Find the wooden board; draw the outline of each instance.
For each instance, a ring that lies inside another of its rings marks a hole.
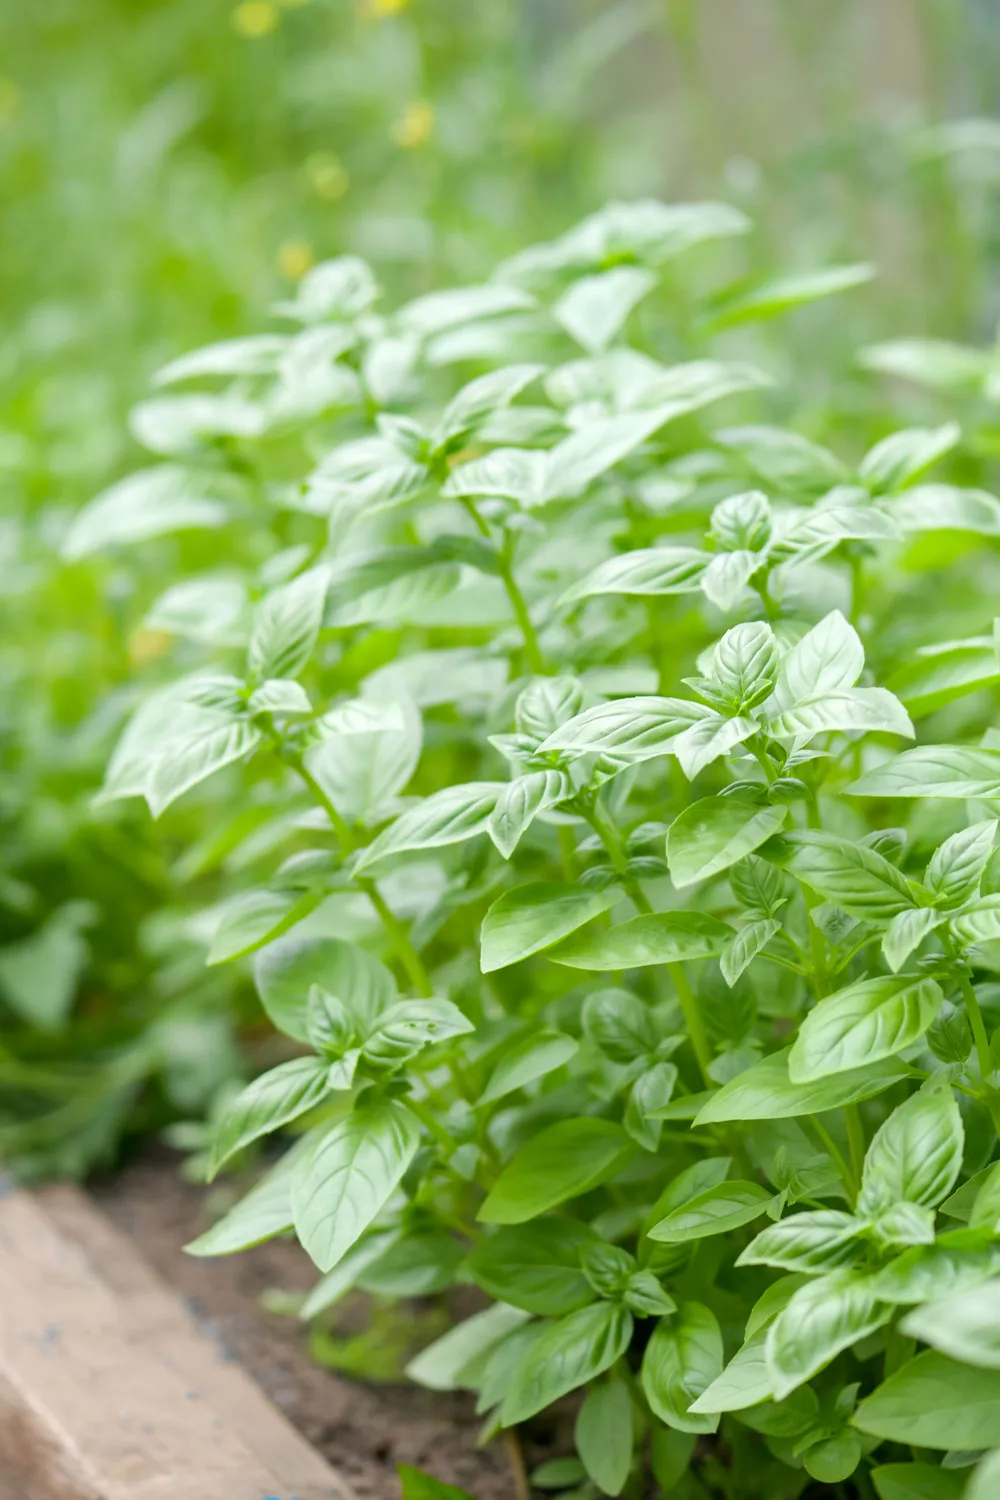
[[[181,1302],[151,1270],[133,1245],[76,1189],[60,1186],[35,1192],[7,1191],[0,1199],[0,1500],[355,1500],[348,1487],[218,1344],[201,1333]]]

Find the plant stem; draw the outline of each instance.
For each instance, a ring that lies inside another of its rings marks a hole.
[[[708,1069],[712,1061],[712,1050],[697,1002],[682,962],[666,962],[665,967],[674,987],[703,1080],[708,1088],[713,1085]],[[580,804],[583,815],[601,839],[612,863],[621,876],[622,885],[640,913],[644,915],[653,914],[654,910],[636,878],[628,874],[628,860],[617,829],[604,818],[596,802]]]
[[[526,603],[512,571],[510,556],[506,550],[498,554],[498,564],[500,575],[523,636],[526,660],[533,673],[543,676],[546,670],[537,636]]]
[[[814,1115],[809,1115],[809,1122],[825,1148],[832,1158],[842,1178],[851,1208],[855,1206],[859,1184],[854,1174],[826,1126]]]
[[[856,1103],[845,1106],[845,1114],[852,1169],[855,1181],[860,1184],[862,1177],[864,1159],[866,1154],[866,1144],[860,1112]]]
[[[455,1149],[455,1144],[444,1128],[437,1119],[433,1111],[424,1101],[415,1099],[411,1096],[407,1096],[405,1102],[407,1107],[424,1125],[449,1157]]]
[[[504,1430],[503,1439],[513,1477],[516,1500],[531,1500],[531,1490],[519,1433],[515,1426]]]
[[[399,962],[418,994],[429,998],[435,991],[426,969],[415,949],[405,927],[386,902],[373,878],[354,875],[352,879],[354,884],[369,900],[378,914]],[[291,766],[329,818],[344,856],[349,855],[357,846],[357,842],[349,826],[317,779],[309,770],[301,753],[281,747],[279,752],[287,764]],[[274,735],[275,743],[280,747],[280,740]]]
[[[536,632],[522,593],[513,572],[510,545],[506,541],[503,548],[496,551],[497,566],[500,577],[522,634],[527,663],[533,673],[544,676],[545,667]],[[490,527],[471,498],[463,497],[462,504],[473,520],[481,535],[492,542]]]
[[[970,978],[964,974],[960,974],[959,981],[971,1025],[981,1077],[981,1098],[988,1108],[995,1130],[1000,1139],[1000,1101],[989,1081],[993,1068],[990,1046],[981,1009]]]

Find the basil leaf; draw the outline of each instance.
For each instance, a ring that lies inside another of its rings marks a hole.
[[[643,1356],[641,1375],[642,1388],[654,1413],[669,1426],[681,1432],[714,1433],[720,1421],[718,1413],[692,1413],[691,1406],[721,1373],[723,1362],[723,1344],[718,1322],[711,1310],[697,1301],[679,1302],[677,1313],[659,1320]]]
[[[792,1118],[841,1107],[877,1095],[906,1075],[904,1070],[889,1060],[853,1069],[829,1077],[798,1084],[792,1082],[788,1068],[790,1048],[764,1059],[742,1072],[711,1096],[695,1118],[695,1125],[739,1120]]]
[[[370,1225],[394,1191],[420,1145],[421,1133],[417,1119],[402,1105],[392,1100],[361,1107],[323,1135],[295,1174],[292,1189],[295,1229],[304,1248],[321,1270],[330,1271]]]
[[[490,973],[509,966],[552,946],[623,899],[623,892],[615,887],[602,892],[590,891],[583,887],[551,882],[526,885],[504,893],[489,909],[483,921],[480,964],[483,973]]]
[[[634,1154],[636,1148],[620,1125],[596,1118],[563,1119],[541,1131],[519,1149],[501,1173],[478,1212],[478,1219],[484,1223],[521,1224],[617,1175]]]
[[[671,912],[637,917],[610,929],[562,944],[549,956],[556,962],[570,967],[595,971],[617,970],[669,963],[712,956],[720,953],[731,932],[725,924],[712,917],[690,912]]]
[[[766,1360],[775,1397],[780,1400],[819,1371],[839,1353],[888,1321],[893,1309],[878,1301],[870,1278],[848,1270],[831,1272],[800,1288],[770,1326],[766,1343]]]
[[[906,1363],[860,1403],[853,1419],[855,1426],[871,1436],[926,1448],[979,1450],[1000,1445],[1000,1371],[987,1370],[960,1363],[936,1351],[926,1351]]]
[[[475,1283],[490,1296],[531,1313],[549,1316],[561,1316],[591,1303],[597,1296],[581,1269],[581,1250],[599,1241],[589,1227],[573,1219],[553,1217],[539,1219],[534,1222],[502,1227],[476,1245],[468,1257],[467,1267]]]
[[[551,1323],[529,1349],[513,1374],[510,1387],[501,1408],[500,1419],[503,1426],[512,1426],[524,1421],[566,1394],[602,1374],[622,1356],[629,1344],[633,1329],[633,1316],[625,1309],[607,1302],[598,1302]]]
[[[556,1030],[541,1028],[514,1045],[497,1063],[478,1101],[479,1106],[492,1103],[544,1076],[567,1063],[579,1051],[576,1039]]]
[[[328,1092],[327,1075],[329,1066],[319,1058],[296,1058],[263,1074],[246,1087],[224,1111],[216,1127],[210,1163],[210,1175],[214,1177],[226,1160],[252,1142],[297,1118],[319,1103]]]
[[[789,1076],[794,1083],[804,1083],[884,1059],[906,1049],[922,1036],[936,1016],[944,997],[940,987],[934,980],[887,976],[861,980],[820,1001],[803,1021],[788,1057]]]
[[[951,1086],[939,1078],[930,1080],[921,1090],[896,1108],[876,1133],[866,1154],[858,1206],[861,1213],[876,1213],[901,1200],[936,1207],[952,1191],[961,1169],[964,1145],[964,1129]]]
[[[616,1496],[620,1494],[628,1478],[632,1464],[634,1439],[632,1405],[628,1387],[623,1380],[613,1378],[606,1382],[591,1386],[579,1411],[574,1428],[575,1445],[588,1476],[604,1495]]]
[[[680,888],[718,873],[753,851],[779,830],[786,819],[787,809],[783,807],[759,807],[734,797],[712,797],[698,801],[681,813],[671,826],[667,835],[666,854],[674,886]]]
[[[693,1197],[647,1229],[648,1238],[657,1242],[682,1243],[738,1228],[759,1217],[774,1198],[772,1194],[752,1181],[732,1181],[711,1187]]]

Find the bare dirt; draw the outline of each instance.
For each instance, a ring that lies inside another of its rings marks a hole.
[[[260,1299],[270,1290],[303,1291],[313,1286],[318,1274],[297,1245],[281,1239],[236,1256],[200,1261],[184,1254],[183,1246],[208,1226],[205,1189],[180,1180],[176,1156],[163,1154],[137,1162],[94,1190],[94,1197],[111,1220],[135,1241],[148,1262],[184,1299],[204,1330],[239,1360],[287,1417],[351,1484],[360,1500],[400,1500],[396,1464],[406,1463],[468,1490],[478,1500],[512,1500],[516,1490],[506,1448],[499,1440],[480,1450],[476,1446],[480,1425],[468,1396],[427,1391],[413,1385],[349,1380],[316,1364],[308,1354],[306,1329],[295,1319],[264,1310]],[[357,1327],[366,1310],[361,1293],[338,1317]],[[548,1455],[540,1448],[528,1455],[532,1465]]]

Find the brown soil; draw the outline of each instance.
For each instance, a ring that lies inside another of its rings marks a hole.
[[[184,1298],[203,1328],[239,1360],[296,1427],[315,1445],[353,1486],[359,1500],[399,1500],[396,1465],[404,1462],[469,1490],[476,1500],[511,1500],[516,1492],[505,1449],[499,1441],[480,1451],[475,1447],[480,1425],[471,1399],[462,1394],[442,1394],[403,1384],[366,1384],[333,1374],[309,1359],[306,1330],[296,1319],[269,1314],[260,1304],[268,1290],[303,1291],[313,1285],[318,1274],[296,1244],[278,1240],[240,1255],[214,1260],[197,1260],[184,1254],[181,1247],[207,1227],[204,1189],[180,1180],[175,1156],[144,1159],[95,1189],[94,1196],[112,1221],[133,1238],[147,1260]],[[358,1302],[346,1314],[357,1328]]]

